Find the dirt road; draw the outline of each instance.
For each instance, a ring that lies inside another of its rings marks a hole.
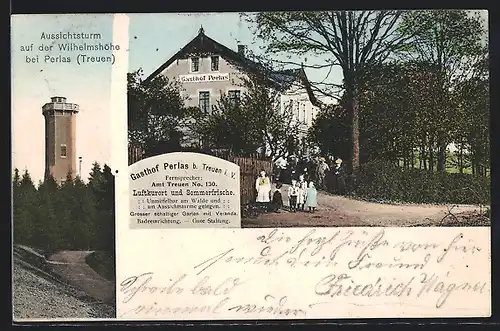
[[[293,213],[283,209],[280,213],[266,213],[242,220],[243,227],[291,227],[354,226],[379,226],[388,227],[425,226],[436,226],[450,218],[462,214],[471,214],[479,213],[481,207],[468,205],[445,205],[385,204],[363,201],[329,194],[318,190],[318,207],[315,213],[303,212]],[[284,185],[282,189],[284,205],[288,207],[288,200],[286,196],[288,186]]]
[[[65,319],[88,318],[115,318],[114,285],[101,277],[85,263],[85,257],[92,252],[63,252],[52,255],[48,261],[42,252],[23,245],[14,245],[13,278],[13,316],[16,321],[23,321],[29,319]]]

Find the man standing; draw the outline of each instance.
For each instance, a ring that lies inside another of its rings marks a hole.
[[[342,159],[339,158],[335,160],[334,177],[335,188],[334,189],[336,193],[340,195],[344,195],[345,193],[345,170]]]
[[[325,158],[322,157],[319,159],[319,163],[317,169],[318,183],[318,187],[323,190],[326,189],[326,175],[330,168],[326,162]]]
[[[275,175],[274,182],[283,182],[284,180],[284,173],[287,167],[287,162],[285,158],[281,156],[275,161]]]

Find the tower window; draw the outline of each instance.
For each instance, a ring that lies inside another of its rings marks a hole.
[[[197,58],[191,58],[191,72],[197,72],[199,71],[200,59],[196,57]]]
[[[67,148],[66,144],[61,144],[60,149],[60,157],[62,158],[66,158],[67,156]]]
[[[211,71],[219,71],[219,56],[212,56],[211,59]]]
[[[199,92],[199,106],[201,110],[205,113],[209,113],[208,112],[210,108],[210,92],[206,91],[201,91],[203,92]]]

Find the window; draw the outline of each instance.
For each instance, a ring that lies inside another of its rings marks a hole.
[[[228,91],[228,97],[231,104],[235,105],[240,103],[240,91],[238,90],[232,90]]]
[[[219,56],[212,56],[211,59],[211,71],[219,71]]]
[[[199,106],[201,110],[205,113],[208,113],[210,108],[210,92],[206,91],[201,91],[203,92],[199,92]]]
[[[66,144],[61,144],[60,149],[60,157],[62,158],[66,158],[67,156],[67,148]]]
[[[200,59],[198,58],[191,58],[191,72],[197,72],[199,71]]]

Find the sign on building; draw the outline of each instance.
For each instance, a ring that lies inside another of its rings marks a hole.
[[[175,152],[156,156],[144,159],[129,166],[130,196],[130,225],[131,229],[190,228],[241,228],[240,198],[240,170],[238,165],[225,160],[204,154],[180,152]]]
[[[225,81],[229,81],[229,73],[214,73],[210,74],[197,74],[179,75],[179,81],[182,83],[197,83],[212,82]]]

